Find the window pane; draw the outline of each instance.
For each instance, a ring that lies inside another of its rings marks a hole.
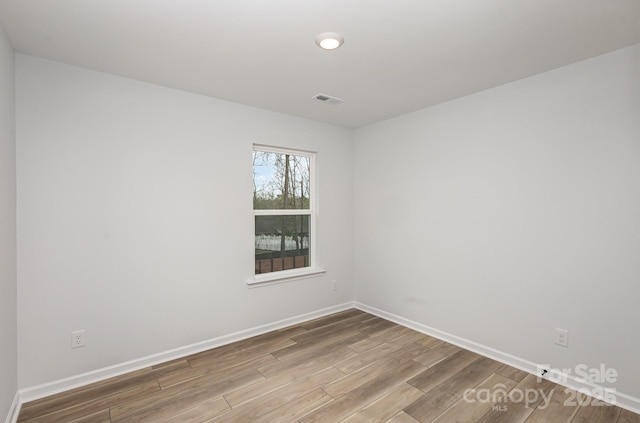
[[[310,215],[271,216],[255,216],[255,274],[266,273],[310,266],[309,254],[310,236],[309,223]]]
[[[255,150],[253,154],[253,173],[254,193],[253,197],[254,209],[309,209],[310,187],[310,158],[306,156]]]

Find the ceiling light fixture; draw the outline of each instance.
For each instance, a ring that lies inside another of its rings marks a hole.
[[[320,47],[326,50],[332,50],[336,49],[341,46],[344,42],[344,37],[338,33],[332,32],[326,32],[318,35],[315,39],[316,44]]]

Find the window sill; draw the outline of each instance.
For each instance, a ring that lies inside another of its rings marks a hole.
[[[288,270],[262,274],[254,276],[246,282],[250,289],[251,288],[260,287],[275,284],[316,277],[318,277],[326,273],[326,270],[321,268],[306,268],[304,269]]]

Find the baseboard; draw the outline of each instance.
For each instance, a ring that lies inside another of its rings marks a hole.
[[[354,302],[348,302],[342,304],[299,315],[289,318],[222,336],[138,359],[78,375],[28,388],[19,391],[19,399],[24,403],[117,376],[172,360],[180,358],[262,334],[352,308],[354,308]]]
[[[16,392],[12,403],[9,410],[7,417],[5,421],[7,423],[15,423],[17,422],[22,402],[21,403],[21,399],[20,392]]]
[[[457,336],[428,326],[362,303],[354,302],[354,307],[361,310],[398,324],[445,341],[460,347],[524,371],[539,377],[538,371],[541,365]],[[581,380],[574,375],[561,373],[556,371],[545,377],[561,385],[585,394],[602,391],[604,387]],[[640,415],[640,399],[615,391],[615,398],[610,403]]]

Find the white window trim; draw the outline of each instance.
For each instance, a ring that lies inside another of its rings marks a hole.
[[[260,144],[254,144],[252,151],[266,151],[281,154],[300,155],[309,157],[310,163],[310,188],[309,209],[264,210],[263,209],[253,210],[253,216],[270,215],[310,215],[310,251],[309,258],[311,266],[301,268],[278,271],[253,275],[246,283],[251,287],[270,285],[276,283],[286,282],[310,278],[320,276],[327,271],[319,265],[318,256],[317,252],[318,248],[317,229],[317,213],[316,204],[317,190],[315,174],[316,172],[315,165],[316,152],[287,148],[277,147]]]
[[[306,268],[292,269],[255,275],[246,282],[251,287],[267,286],[278,283],[289,282],[322,276],[327,271],[322,268],[318,268],[304,267]]]

